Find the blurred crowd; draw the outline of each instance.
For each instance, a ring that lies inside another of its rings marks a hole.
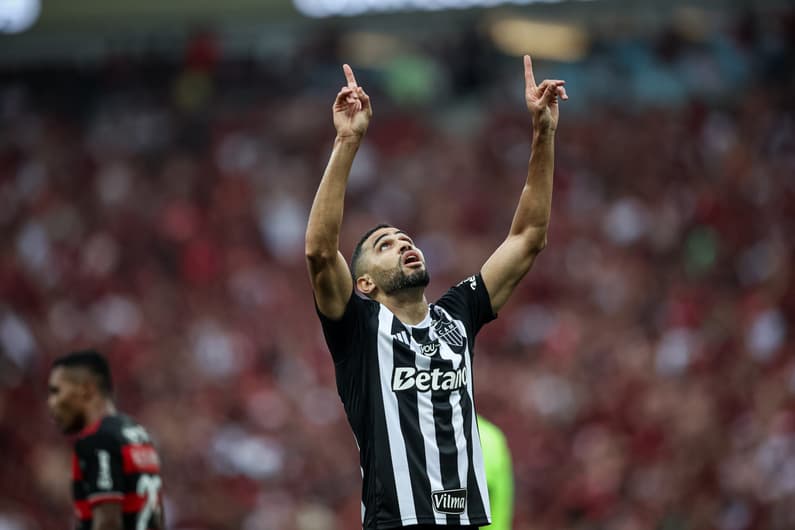
[[[157,442],[164,464],[167,519],[172,529],[345,530],[360,526],[360,474],[355,444],[336,393],[332,362],[323,341],[305,271],[303,245],[306,217],[333,140],[330,105],[343,80],[334,33],[323,34],[273,63],[224,55],[221,45],[207,33],[196,36],[179,62],[111,55],[101,66],[64,65],[0,72],[0,530],[48,530],[70,526],[70,442],[59,435],[46,412],[46,379],[52,358],[76,348],[95,347],[110,356],[119,407],[146,426]],[[564,77],[572,104],[561,111],[551,232],[548,246],[497,320],[480,334],[474,368],[478,410],[504,430],[514,457],[517,530],[781,530],[795,528],[795,110],[795,21],[791,12],[772,19],[742,18],[695,42],[672,30],[659,35],[595,43],[589,56],[577,64],[537,62],[537,77]],[[427,75],[405,88],[396,72],[371,66],[356,71],[376,110],[350,179],[342,244],[347,256],[362,231],[383,220],[407,230],[426,254],[431,274],[430,300],[477,269],[506,234],[526,172],[531,128],[523,102],[521,60],[502,56],[472,33],[443,45],[427,46],[413,59]]]

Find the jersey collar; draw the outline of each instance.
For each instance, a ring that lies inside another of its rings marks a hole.
[[[78,433],[78,438],[82,438],[89,435],[94,434],[99,428],[102,422],[108,416],[104,416],[84,428]]]

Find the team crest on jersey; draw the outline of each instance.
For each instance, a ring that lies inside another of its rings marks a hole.
[[[432,323],[434,330],[438,336],[453,347],[460,348],[464,345],[464,337],[455,322],[454,322],[447,318],[441,311],[437,310],[438,319],[434,319]]]

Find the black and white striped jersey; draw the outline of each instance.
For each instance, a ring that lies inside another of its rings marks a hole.
[[[472,358],[475,335],[483,325],[494,318],[489,297],[479,274],[448,290],[436,303],[431,303],[425,320],[416,326],[404,324],[382,304],[352,295],[340,320],[331,320],[320,315],[324,335],[335,363],[337,388],[359,448],[363,479],[362,506],[363,527],[368,530],[394,528],[416,524],[445,525],[487,525],[490,521],[488,493],[473,400]]]

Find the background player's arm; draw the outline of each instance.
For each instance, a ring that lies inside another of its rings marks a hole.
[[[310,278],[320,312],[327,317],[337,319],[342,316],[353,289],[353,282],[345,260],[339,250],[339,236],[342,220],[346,186],[353,160],[368,126],[372,111],[369,98],[357,84],[352,71],[348,65],[343,66],[348,85],[342,88],[336,97],[333,107],[333,118],[337,134],[331,156],[318,188],[309,216],[305,242],[305,250]]]
[[[495,437],[494,443],[489,449],[489,455],[490,465],[487,463],[487,485],[490,497],[492,520],[489,530],[511,530],[513,517],[514,489],[514,482],[510,451],[503,435],[499,431],[499,435]]]
[[[92,513],[92,530],[119,529],[123,528],[122,511],[124,477],[120,446],[117,440],[100,432],[96,433],[77,441],[75,445],[75,451],[83,471],[82,486]]]
[[[536,256],[546,245],[551,206],[554,164],[554,138],[558,120],[558,98],[567,99],[562,80],[544,80],[540,85],[536,85],[529,56],[524,56],[525,76],[525,100],[533,121],[533,138],[527,178],[507,237],[481,268],[481,273],[490,297],[493,312],[497,313],[507,300],[518,283],[530,269]]]
[[[123,530],[123,524],[121,504],[112,502],[98,504],[92,508],[92,530]]]

